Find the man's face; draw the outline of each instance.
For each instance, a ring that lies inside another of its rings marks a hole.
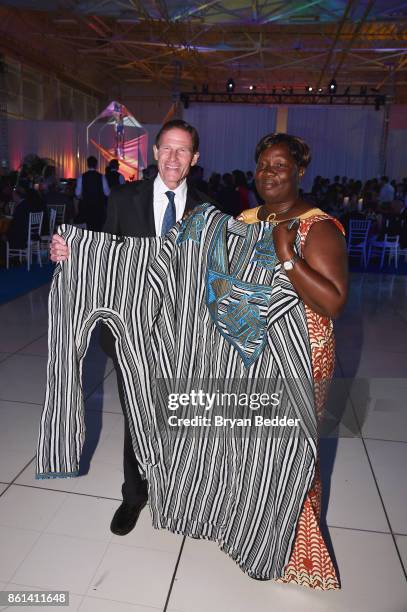
[[[168,188],[174,190],[183,180],[188,175],[190,167],[197,163],[199,156],[199,152],[193,153],[193,148],[192,137],[187,131],[177,128],[173,128],[162,134],[158,148],[154,145],[153,149],[156,162],[157,160],[158,170],[161,178]]]

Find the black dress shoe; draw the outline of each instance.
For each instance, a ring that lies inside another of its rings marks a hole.
[[[141,511],[147,503],[147,499],[142,499],[138,504],[131,504],[124,501],[116,511],[113,517],[110,527],[113,534],[122,536],[127,535],[135,526]]]

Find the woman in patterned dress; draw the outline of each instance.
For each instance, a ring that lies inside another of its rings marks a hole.
[[[337,220],[299,198],[299,183],[311,158],[308,145],[299,138],[285,134],[270,134],[261,139],[256,148],[256,188],[265,204],[257,208],[244,211],[237,219],[249,223],[269,221],[275,223],[273,237],[276,254],[295,290],[304,303],[308,326],[315,391],[315,405],[318,423],[322,420],[327,388],[326,381],[332,377],[334,366],[334,340],[332,319],[338,316],[345,303],[347,295],[347,259],[343,228]],[[306,498],[297,526],[296,535],[290,559],[280,580],[308,586],[317,589],[339,589],[338,577],[320,530],[321,488],[319,469],[317,465],[314,482]],[[298,231],[300,239],[300,252],[296,252],[294,247]]]

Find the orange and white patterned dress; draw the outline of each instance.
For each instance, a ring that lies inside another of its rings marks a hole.
[[[319,467],[319,460],[317,460],[314,482],[305,499],[304,505],[297,524],[296,533],[290,560],[285,568],[283,576],[277,579],[278,582],[293,583],[317,589],[327,590],[340,588],[338,577],[320,529],[321,497],[321,483]],[[328,388],[327,382],[332,378],[335,362],[335,345],[332,320],[316,313],[305,305],[311,351],[312,368],[315,387],[315,407],[318,424],[322,421]],[[334,223],[344,235],[344,230],[339,221],[317,208],[313,208],[299,217],[300,223],[298,231],[301,243],[301,250],[303,250],[308,233],[314,223],[328,220]],[[249,213],[244,221],[249,223],[254,222],[254,215],[258,209],[252,209],[244,212]]]

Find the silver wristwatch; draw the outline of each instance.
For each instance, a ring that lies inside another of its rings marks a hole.
[[[288,260],[281,262],[284,269],[284,270],[289,271],[293,269],[295,264],[300,258],[299,256],[295,254],[290,260]]]

